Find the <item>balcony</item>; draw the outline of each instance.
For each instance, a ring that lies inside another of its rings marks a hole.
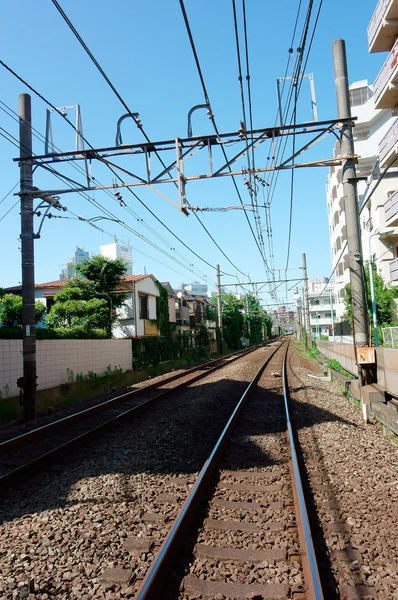
[[[393,124],[386,134],[382,139],[379,145],[380,166],[384,168],[389,161],[393,159],[394,156],[398,156],[398,119],[395,119]],[[393,164],[398,163],[396,160]]]
[[[144,319],[144,335],[147,336],[159,336],[160,334],[157,324],[155,320]]]
[[[397,259],[391,261],[390,264],[390,281],[397,281],[398,279],[398,258],[395,258]]]
[[[398,226],[398,189],[389,197],[385,203],[384,207],[385,213],[385,223],[387,227]]]
[[[398,38],[384,63],[374,83],[374,105],[376,109],[387,108],[394,108],[398,102]]]
[[[368,27],[368,38],[369,52],[374,52],[389,51],[393,46],[395,39],[398,35],[398,0],[379,0]]]

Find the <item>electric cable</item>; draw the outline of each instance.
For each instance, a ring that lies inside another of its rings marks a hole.
[[[107,83],[121,103],[127,112],[133,119],[138,128],[140,129],[147,142],[150,143],[151,141],[140,122],[128,106],[97,60],[64,11],[57,0],[51,0],[54,5],[88,55]],[[195,217],[210,238],[219,250],[232,266],[240,272],[241,272],[225,253],[205,226],[197,214],[195,214]],[[166,165],[160,156],[157,150],[153,151],[162,165],[170,173],[170,169],[167,169]],[[119,180],[123,181],[118,174],[117,176]],[[128,188],[127,188],[132,194],[134,192]],[[178,187],[176,183],[174,184]],[[186,200],[188,204],[190,203]]]
[[[176,262],[185,268],[187,267],[174,257],[169,254],[142,234],[132,228],[106,208],[90,197],[87,193],[79,191],[78,193],[92,204],[103,213],[106,214],[109,219],[123,227],[147,243],[172,260]],[[47,170],[48,170],[59,179],[63,180],[66,178],[69,185],[73,190],[73,185],[80,185],[75,182],[62,174],[58,173],[55,169],[46,165]],[[1,126],[0,129],[6,133],[12,140],[7,138],[4,134],[0,132],[2,136],[19,149],[21,146],[17,139]],[[189,270],[201,280],[203,280],[203,276],[198,274],[193,268]],[[2,220],[20,201],[19,197],[17,201],[14,205],[0,220]],[[210,281],[214,287],[215,286],[215,282]],[[32,154],[33,158],[35,156],[33,152]],[[205,280],[207,280],[206,275]]]
[[[74,131],[77,132],[76,126],[68,118],[68,117],[57,108],[47,99],[3,61],[0,58],[0,64],[22,83],[46,104],[65,120]],[[129,188],[127,188],[134,196],[155,219],[185,247],[202,261],[215,270],[215,266],[211,264],[203,258],[189,246],[182,241],[180,237],[175,234],[143,201],[143,200]],[[215,244],[231,264],[237,271],[242,272],[230,260],[227,256],[217,244],[203,224],[204,228]],[[95,149],[83,135],[81,137],[90,149],[95,150]],[[119,180],[124,183],[122,179],[113,169],[109,167],[112,172]],[[197,215],[194,216],[201,222]]]
[[[213,127],[217,135],[219,135],[219,133],[211,107],[210,99],[208,94],[199,60],[196,49],[187,14],[185,9],[184,0],[179,0],[180,5],[191,48],[198,73],[200,79],[205,100],[209,107],[210,117]],[[261,257],[269,269],[266,259],[263,255],[257,239],[255,235],[250,221],[246,211],[244,211],[245,216]],[[232,176],[232,181],[241,204],[243,205],[243,201],[234,176]],[[226,162],[228,162],[228,158],[224,147],[220,146]],[[228,167],[229,171],[232,172],[231,166],[229,164]],[[238,269],[237,270],[243,274],[243,272]]]

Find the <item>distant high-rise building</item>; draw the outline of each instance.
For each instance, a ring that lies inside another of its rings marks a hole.
[[[126,271],[125,275],[132,275],[132,248],[129,244],[121,243],[116,241],[110,244],[100,246],[100,254],[103,256],[113,260],[121,258],[126,261],[127,265]]]
[[[192,295],[195,296],[204,296],[208,294],[208,288],[207,284],[202,284],[198,282],[193,282],[187,285],[185,283],[182,288],[186,290]]]
[[[77,248],[68,262],[62,270],[60,276],[60,280],[68,280],[76,276],[76,266],[80,264],[86,260],[89,260],[90,256],[90,253],[79,247],[75,247]]]

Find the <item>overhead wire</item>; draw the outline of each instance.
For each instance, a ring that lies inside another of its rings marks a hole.
[[[210,100],[204,79],[202,70],[198,56],[190,25],[183,0],[179,0],[179,2],[188,36],[191,48],[204,95],[205,101],[209,108],[210,115],[209,116],[216,134],[219,135],[219,131],[215,119],[211,106]],[[259,251],[261,257],[269,269],[268,264],[257,239],[254,233],[252,225],[246,211],[244,210],[245,217],[249,226],[253,238]],[[234,187],[241,205],[245,204],[244,203],[234,176],[232,176],[232,179]],[[228,163],[228,158],[224,147],[220,146],[226,163]],[[232,174],[232,169],[230,165],[228,165],[228,169]],[[242,270],[236,269],[241,273],[243,274]]]
[[[166,256],[175,262],[187,269],[187,266],[173,256],[166,252],[162,248],[155,244],[145,236],[137,231],[120,219],[105,207],[104,207],[86,193],[76,190],[79,194],[103,213],[112,221],[118,224],[141,239]],[[77,186],[80,185],[46,164],[47,171],[48,170],[59,179],[64,180],[66,179],[68,185],[73,189],[73,186]],[[21,146],[16,137],[0,126],[0,128],[10,137],[8,138],[0,132],[1,135],[16,147],[20,149]],[[191,268],[189,270],[201,280],[209,280],[215,287],[215,282],[210,281],[205,275],[198,273],[195,269]],[[2,220],[20,201],[19,197],[17,201],[14,205],[0,220]],[[36,133],[34,137],[38,137]],[[31,154],[34,158],[34,153]],[[81,219],[87,221],[87,219]]]
[[[137,126],[141,131],[147,142],[150,143],[151,141],[144,129],[141,123],[130,109],[127,104],[95,57],[62,8],[57,0],[51,0],[54,5],[88,55],[107,83],[127,112],[132,118]],[[237,270],[242,273],[242,272],[231,260],[223,250],[196,213],[193,214],[206,233],[229,263]],[[167,169],[166,165],[162,159],[158,151],[155,148],[154,153],[164,168]],[[135,195],[133,191],[128,187],[129,192]],[[117,176],[119,180],[123,181],[118,174]],[[167,170],[170,174],[170,169]],[[188,200],[187,203],[189,205]]]
[[[47,99],[3,61],[0,58],[0,64],[29,89],[46,104],[58,114],[72,127],[75,132],[78,132],[75,125],[68,118],[64,113],[57,108]],[[188,245],[163,222],[144,202],[137,194],[128,188],[127,188],[142,205],[164,228],[188,250],[203,262],[215,270],[215,266],[202,257]],[[87,138],[82,135],[81,137],[87,145],[93,150],[94,148],[87,139]],[[109,167],[112,172],[120,181],[124,183],[117,173],[113,169]],[[80,169],[85,174],[84,170],[72,163],[75,168]],[[230,264],[240,272],[240,270],[232,263]],[[15,112],[9,107],[2,102],[12,112]],[[112,197],[114,196],[110,193]]]

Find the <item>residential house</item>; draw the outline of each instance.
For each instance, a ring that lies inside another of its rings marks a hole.
[[[128,275],[123,277],[121,288],[114,291],[124,293],[127,297],[125,303],[116,310],[117,320],[113,328],[113,338],[131,338],[153,336],[158,336],[159,332],[156,321],[157,316],[156,307],[156,299],[159,295],[156,278],[151,274],[143,275]],[[56,294],[60,292],[67,282],[63,280],[57,280],[35,285],[35,299],[45,304],[48,313],[54,301]],[[16,286],[5,289],[7,293],[22,294],[22,286]]]
[[[177,322],[176,311],[177,313],[178,299],[177,294],[169,282],[161,282],[162,286],[167,290],[168,294],[169,319],[170,324],[176,324]]]
[[[176,295],[175,306],[177,329],[180,331],[190,331],[190,315],[189,311],[188,298],[189,294],[184,288],[175,290]]]

